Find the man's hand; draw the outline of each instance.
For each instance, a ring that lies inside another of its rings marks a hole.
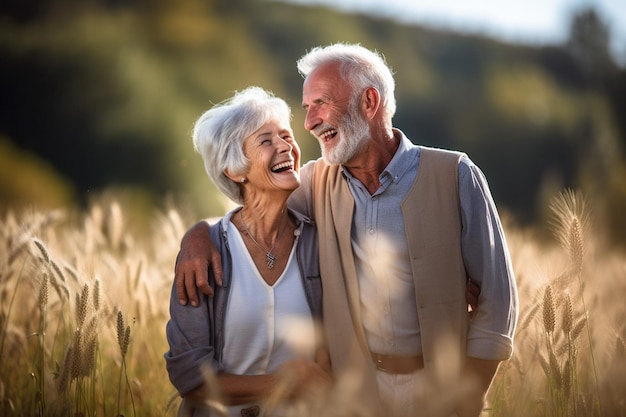
[[[470,278],[468,278],[466,286],[466,300],[468,304],[468,310],[470,314],[470,319],[474,315],[478,306],[479,297],[481,290],[480,286],[476,283]]]
[[[217,285],[221,285],[223,273],[220,254],[211,239],[208,230],[208,222],[202,221],[192,226],[185,234],[181,242],[181,248],[176,259],[175,274],[176,291],[181,304],[185,306],[189,300],[194,307],[199,305],[198,289],[208,296],[213,296],[213,289],[209,286],[208,275],[209,268],[212,268]]]

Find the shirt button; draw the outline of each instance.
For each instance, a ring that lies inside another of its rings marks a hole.
[[[376,231],[372,228],[369,229],[369,234],[374,234],[375,232]]]

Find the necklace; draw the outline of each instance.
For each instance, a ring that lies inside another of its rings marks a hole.
[[[243,225],[245,229],[245,233],[249,236],[256,245],[264,251],[266,251],[265,255],[266,259],[266,264],[268,269],[273,269],[274,265],[274,262],[278,259],[272,252],[279,240],[282,236],[287,227],[284,228],[282,232],[280,232],[275,241],[273,246],[268,250],[256,240],[250,231],[248,226],[244,220],[242,213],[243,209],[239,211],[239,216]]]

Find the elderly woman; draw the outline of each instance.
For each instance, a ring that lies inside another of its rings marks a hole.
[[[293,398],[307,391],[308,386],[329,382],[329,366],[316,323],[321,319],[321,284],[319,273],[316,230],[309,220],[287,208],[287,201],[292,192],[300,186],[299,170],[300,152],[290,126],[291,111],[285,101],[257,87],[250,87],[204,113],[195,124],[193,139],[196,150],[201,154],[209,177],[224,194],[239,205],[208,229],[222,257],[223,280],[221,285],[211,282],[215,292],[213,298],[202,294],[199,308],[180,304],[173,287],[170,305],[171,318],[166,329],[170,348],[165,357],[170,379],[183,398],[180,414],[198,416],[212,415],[209,406],[216,397],[224,401],[231,416],[263,416],[265,401],[280,388],[288,391],[281,396]],[[206,376],[206,363],[212,368],[217,384],[210,384]],[[290,378],[286,384],[282,376]]]

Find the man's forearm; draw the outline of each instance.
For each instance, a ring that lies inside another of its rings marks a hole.
[[[213,289],[209,286],[208,275],[208,268],[212,267],[216,281],[221,286],[222,272],[220,255],[212,241],[209,232],[209,223],[203,220],[198,222],[189,228],[183,237],[181,243],[181,248],[176,258],[175,271],[176,290],[180,303],[184,305],[190,300],[193,306],[199,305],[198,289],[207,295],[213,296]]]
[[[500,360],[486,360],[469,357],[467,356],[464,371],[464,381],[467,381],[470,387],[463,397],[456,411],[457,417],[478,417],[481,413],[486,395],[500,363]]]

